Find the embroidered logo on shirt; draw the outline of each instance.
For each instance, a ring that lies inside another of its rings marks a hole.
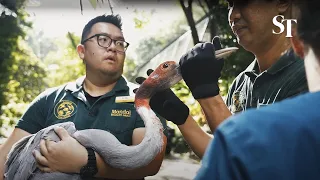
[[[131,117],[131,110],[120,110],[112,109],[111,114],[111,116],[120,116],[127,117]]]
[[[234,113],[236,113],[244,110],[245,109],[244,105],[245,107],[245,96],[243,92],[241,91],[236,91],[232,96],[232,102],[231,111]]]
[[[74,102],[67,100],[62,100],[61,102],[57,103],[54,109],[54,113],[57,118],[60,119],[64,119],[68,118],[72,116],[76,113],[77,106]]]

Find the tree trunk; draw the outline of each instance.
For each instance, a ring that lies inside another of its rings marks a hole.
[[[210,37],[212,40],[217,34],[217,26],[215,17],[213,16],[212,15],[216,6],[217,8],[219,4],[219,0],[205,0],[205,2],[207,6],[209,13],[207,14],[211,14],[209,16],[209,21]]]
[[[179,0],[181,6],[185,14],[188,24],[190,27],[193,40],[194,44],[194,45],[200,42],[199,39],[199,38],[195,23],[193,16],[192,8],[192,4],[193,0],[188,0],[188,5],[186,6],[185,7],[184,0]]]

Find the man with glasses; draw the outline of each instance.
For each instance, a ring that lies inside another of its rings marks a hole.
[[[32,102],[30,106],[20,119],[13,132],[8,139],[0,149],[0,179],[3,178],[4,165],[6,156],[13,144],[22,138],[38,131],[53,124],[69,121],[74,122],[78,130],[87,129],[100,129],[109,131],[122,143],[128,145],[135,145],[140,143],[145,135],[144,123],[136,111],[133,103],[116,103],[115,100],[117,96],[128,96],[137,86],[126,81],[122,76],[125,57],[129,43],[126,42],[121,29],[122,25],[120,16],[109,15],[107,16],[103,15],[90,20],[83,30],[81,40],[81,44],[77,46],[77,52],[84,63],[86,68],[86,75],[73,82],[57,87],[48,89],[42,93]],[[166,145],[166,137],[165,135],[163,150],[148,166],[134,170],[126,171],[113,168],[104,163],[101,157],[90,148],[86,149],[73,138],[69,136],[66,130],[61,127],[55,130],[62,140],[56,143],[51,141],[42,141],[40,144],[40,151],[34,154],[40,169],[46,172],[57,171],[68,173],[80,173],[81,176],[91,179],[93,177],[101,177],[113,179],[142,179],[147,176],[153,175],[157,173],[161,165],[164,156]],[[163,121],[164,129],[166,129],[165,121]]]

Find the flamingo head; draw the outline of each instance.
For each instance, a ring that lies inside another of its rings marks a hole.
[[[168,61],[161,63],[149,76],[143,83],[144,86],[152,87],[154,91],[160,91],[171,87],[180,81],[182,78],[180,71],[179,64],[174,61]]]

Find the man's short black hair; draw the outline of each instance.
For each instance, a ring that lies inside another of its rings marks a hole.
[[[320,16],[320,1],[318,0],[296,0],[297,2],[296,3],[297,5],[300,10],[300,16],[298,19],[298,24],[297,22],[298,28],[298,34],[301,39],[307,44],[311,46],[315,51],[320,52],[320,20],[318,19]]]
[[[91,31],[92,26],[97,23],[102,22],[106,23],[110,23],[114,25],[120,29],[122,32],[122,21],[120,15],[100,15],[102,16],[98,16],[90,20],[85,26],[82,32],[81,41],[81,43],[85,40],[90,33]]]

